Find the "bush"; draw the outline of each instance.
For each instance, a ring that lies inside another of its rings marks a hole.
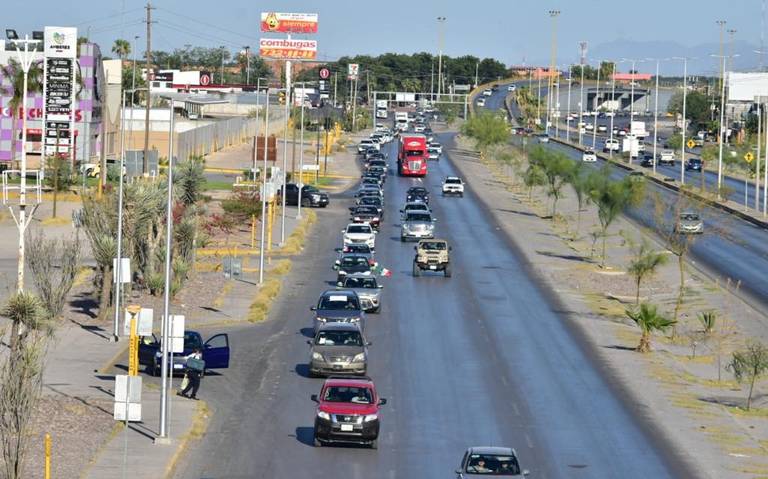
[[[248,220],[253,216],[260,217],[262,205],[259,192],[253,191],[247,191],[242,190],[235,192],[227,199],[221,202],[221,207],[230,218],[235,221],[243,221]]]

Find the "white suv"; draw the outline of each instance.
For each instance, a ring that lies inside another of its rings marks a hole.
[[[370,148],[375,147],[374,142],[370,139],[364,139],[359,143],[357,151],[358,151],[358,154],[362,154]]]
[[[447,176],[443,182],[442,187],[442,192],[443,196],[452,195],[457,195],[463,198],[464,190],[464,184],[461,178],[454,176]]]
[[[376,232],[368,223],[353,223],[348,225],[342,232],[343,236],[343,246],[346,247],[353,244],[366,244],[369,248],[374,249]]]
[[[620,151],[620,145],[619,140],[615,139],[609,139],[605,141],[605,143],[603,149],[604,152],[614,151],[616,152]]]

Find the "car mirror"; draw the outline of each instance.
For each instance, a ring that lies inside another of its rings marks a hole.
[[[384,287],[384,285],[377,285],[378,290],[379,289],[383,289]]]
[[[317,307],[315,306],[311,306],[310,309],[310,311],[316,311],[317,309]]]
[[[342,287],[343,285],[343,283],[342,282],[338,282],[336,283],[337,287]]]
[[[452,251],[452,246],[449,246],[448,250],[451,251]]]
[[[317,394],[312,394],[311,397],[310,397],[313,402],[319,403],[318,397]]]
[[[366,346],[371,346],[374,344],[370,341],[368,341],[367,343],[366,341]]]
[[[528,476],[530,473],[530,471],[526,469],[522,471],[522,475],[524,476]]]
[[[305,342],[309,345],[312,345],[312,340],[308,340]]]
[[[342,235],[343,234],[346,233],[346,230],[342,229],[344,230],[341,230]]]
[[[461,469],[457,469],[456,468],[455,473],[461,475],[463,471]]]
[[[399,210],[400,213],[404,213],[404,210],[402,209]]]
[[[339,270],[339,266],[340,265],[336,264],[332,266],[332,270]]]
[[[378,405],[382,406],[387,404],[387,399],[385,398],[380,398],[378,404]]]

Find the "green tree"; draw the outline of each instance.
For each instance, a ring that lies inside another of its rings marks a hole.
[[[750,410],[755,382],[768,371],[768,348],[760,342],[754,341],[750,341],[744,350],[733,353],[732,359],[727,368],[733,372],[735,377],[738,382],[748,382],[749,387],[746,405],[746,409]]]
[[[484,151],[489,147],[507,141],[509,138],[510,131],[508,123],[503,118],[498,115],[488,111],[483,111],[469,119],[462,125],[462,133],[474,139],[478,148]]]
[[[17,133],[17,129],[21,111],[26,106],[22,105],[23,97],[24,74],[20,64],[14,59],[10,59],[8,64],[0,67],[0,72],[8,86],[0,86],[0,90],[4,90],[4,95],[10,97],[6,104],[11,111],[12,123],[11,157],[15,160],[16,154],[17,143],[20,143]],[[43,71],[40,63],[33,63],[30,67],[27,77],[27,92],[28,96],[32,96],[32,94],[41,92],[43,87]]]
[[[600,225],[600,233],[602,240],[601,267],[605,267],[607,230],[619,215],[631,205],[638,201],[642,188],[635,183],[628,177],[621,181],[609,180],[609,170],[601,170],[592,176],[592,188],[590,192],[590,197],[593,203],[597,206]]]
[[[605,80],[606,81],[610,80],[611,76],[616,70],[616,63],[607,61],[602,61],[599,66],[600,72],[600,76],[601,80]]]
[[[193,205],[202,199],[203,190],[206,180],[204,173],[204,166],[205,162],[203,156],[191,156],[186,160],[179,162],[175,165],[174,178],[174,184],[180,201],[186,206]]]
[[[112,47],[111,51],[118,56],[121,60],[125,60],[125,59],[131,52],[131,45],[129,41],[124,39],[116,39]]]
[[[665,317],[657,311],[657,306],[646,303],[641,303],[638,308],[625,310],[625,314],[641,329],[641,338],[636,350],[643,353],[650,352],[651,348],[650,340],[653,332],[657,331],[664,332],[675,324],[676,321]]]
[[[628,273],[634,278],[636,285],[636,305],[640,304],[640,290],[643,279],[652,277],[658,267],[666,263],[669,258],[663,253],[653,249],[647,240],[643,239],[640,244],[633,247],[633,257],[627,269]]]
[[[591,177],[587,170],[583,167],[583,163],[580,162],[575,164],[569,183],[574,192],[577,200],[577,218],[576,235],[578,238],[580,231],[581,214],[584,209],[591,201],[589,194],[592,185],[591,181]]]
[[[666,140],[666,145],[670,148],[675,150],[679,150],[682,146],[682,136],[680,133],[676,133],[672,135]]]
[[[698,91],[689,91],[686,96],[686,119],[690,121],[693,127],[697,127],[705,124],[709,122],[711,113],[710,109],[711,105],[711,101],[706,94]],[[670,99],[668,106],[668,112],[675,114],[682,114],[683,92],[676,92]]]
[[[529,155],[529,161],[540,166],[544,174],[547,188],[547,195],[553,199],[552,208],[552,218],[554,222],[557,211],[557,202],[562,195],[562,188],[571,180],[574,170],[574,163],[565,154],[546,149],[540,146],[533,148]]]
[[[528,189],[529,195],[529,200],[533,199],[532,198],[533,190],[535,187],[544,185],[546,181],[546,177],[543,170],[540,165],[536,164],[530,164],[526,170],[523,175],[523,181],[525,185]]]

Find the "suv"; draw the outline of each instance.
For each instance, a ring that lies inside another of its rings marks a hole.
[[[353,223],[369,223],[374,229],[378,229],[380,226],[380,222],[381,218],[379,210],[373,206],[354,206],[349,208],[350,214],[350,218]]]
[[[440,153],[438,149],[430,147],[428,147],[427,151],[429,160],[434,160],[439,161],[440,159]]]
[[[406,193],[406,202],[421,201],[429,205],[429,194],[428,190],[424,187],[419,186],[415,186],[408,189]]]
[[[351,244],[362,243],[368,245],[371,249],[375,249],[375,241],[376,233],[370,224],[362,223],[363,224],[356,223],[348,224],[345,229],[340,231],[343,235],[343,247]]]
[[[371,344],[366,341],[358,327],[348,323],[328,323],[320,327],[314,339],[306,341],[310,346],[310,352],[309,373],[310,377],[326,374],[339,374],[343,373],[361,375],[365,375],[367,368],[367,347]]]
[[[335,262],[333,269],[337,271],[337,285],[342,286],[345,278],[350,274],[361,273],[365,273],[370,274],[371,270],[371,265],[370,260],[366,255],[349,253],[343,253],[339,260]]]
[[[301,204],[305,207],[313,206],[318,207],[327,207],[329,203],[329,198],[327,194],[319,191],[316,187],[309,185],[305,185],[301,187]],[[299,186],[293,183],[289,183],[285,185],[286,195],[286,205],[293,206],[297,206],[299,201]],[[279,190],[278,195],[279,197],[283,191]]]
[[[452,176],[447,176],[443,182],[442,187],[442,192],[443,196],[452,195],[457,195],[463,198],[464,190],[464,184],[460,177]]]
[[[410,212],[405,214],[405,216],[401,226],[401,242],[404,242],[411,238],[419,239],[426,238],[434,238],[434,225],[435,219],[430,212]]]
[[[418,245],[414,247],[416,254],[413,261],[413,276],[417,277],[421,275],[421,270],[438,271],[442,271],[445,277],[451,277],[450,256],[451,248],[446,240],[438,239],[420,240]]]
[[[664,165],[675,166],[675,158],[673,150],[661,150],[660,155],[658,162],[659,165]]]
[[[200,333],[190,330],[184,331],[183,352],[174,352],[169,358],[168,366],[170,375],[176,372],[183,372],[186,366],[186,357],[196,348],[201,349],[206,369],[229,368],[230,351],[228,334],[224,333],[215,335],[204,342]],[[162,365],[161,341],[154,333],[150,336],[142,337],[139,344],[138,353],[139,364],[145,366],[145,371],[150,375],[157,376],[161,374]]]
[[[380,427],[379,418],[380,407],[387,403],[386,399],[379,397],[374,384],[370,378],[349,378],[329,377],[324,383],[319,395],[312,395],[311,399],[318,403],[314,424],[314,446],[319,447],[332,442],[354,443],[366,445],[376,450]]]
[[[609,139],[607,140],[606,140],[603,148],[603,152],[608,152],[612,151],[617,152],[621,150],[619,140],[615,139]]]
[[[365,316],[361,306],[359,298],[353,290],[328,290],[321,295],[316,306],[313,306],[309,309],[315,313],[313,324],[315,335],[324,324],[332,322],[338,322],[351,323],[357,325],[363,330]]]
[[[466,478],[483,475],[488,475],[506,477],[516,477],[529,475],[529,470],[521,470],[516,452],[513,448],[503,447],[470,447],[465,453],[461,462],[460,468],[455,471],[458,479]]]
[[[381,290],[384,286],[378,283],[376,276],[368,274],[356,274],[348,274],[341,285],[344,289],[351,290],[357,293],[364,311],[374,313],[380,313],[381,307]]]
[[[363,139],[359,144],[357,150],[359,155],[360,154],[365,154],[368,149],[373,148],[373,141],[369,139]]]

